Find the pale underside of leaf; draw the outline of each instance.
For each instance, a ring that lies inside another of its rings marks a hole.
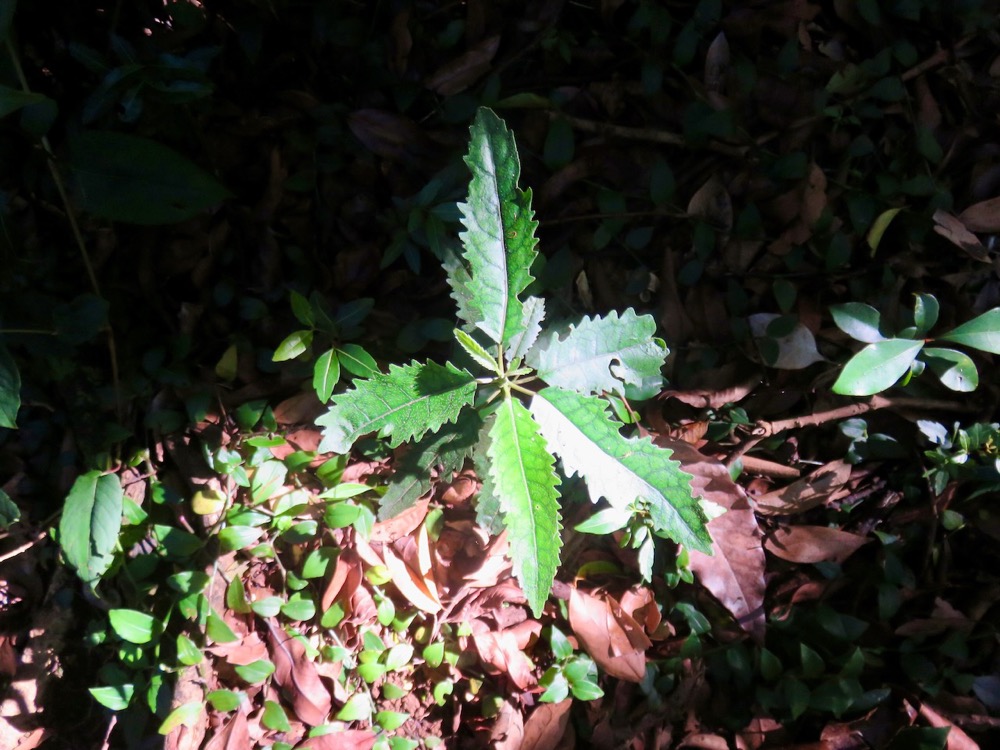
[[[489,436],[490,476],[501,505],[508,536],[513,568],[535,616],[540,615],[554,579],[558,565],[561,542],[557,486],[559,482],[554,466],[555,461],[529,412],[518,399],[506,397],[497,411]]]
[[[506,354],[508,363],[519,358],[523,358],[535,343],[541,331],[541,324],[545,314],[545,306],[544,299],[537,297],[528,297],[523,304],[523,311],[524,315],[522,329],[511,338]]]
[[[454,421],[462,408],[473,401],[477,382],[472,375],[449,364],[443,366],[430,362],[423,364],[414,362],[404,366],[391,365],[389,373],[380,373],[367,380],[356,380],[354,389],[334,397],[331,409],[315,421],[325,429],[319,451],[346,454],[358,437],[373,432],[388,438],[390,447],[395,447],[408,440],[422,437],[426,432],[435,430],[445,423]]]
[[[549,384],[583,393],[622,392],[625,385],[644,385],[652,378],[663,380],[659,372],[667,353],[664,343],[653,336],[656,326],[652,316],[638,316],[630,307],[620,315],[614,311],[605,316],[586,317],[563,332],[553,331],[543,333],[527,356],[527,362],[536,369],[539,377]]]
[[[711,554],[711,538],[706,526],[707,520],[697,500],[692,496],[689,476],[671,456],[671,451],[655,446],[649,439],[625,438],[619,432],[620,425],[610,419],[607,403],[601,399],[557,388],[547,388],[534,395],[530,409],[551,450],[558,454],[567,475],[578,474],[586,481],[591,499],[595,502],[604,497],[613,507],[624,508],[637,499],[645,500],[656,529],[692,549]]]
[[[500,499],[496,492],[491,476],[489,455],[491,442],[489,436],[496,418],[490,416],[484,423],[479,439],[473,454],[474,469],[481,482],[476,505],[476,521],[479,526],[495,536],[503,530],[503,515],[501,509]]]
[[[537,254],[535,232],[537,226],[530,204],[531,190],[521,191],[517,186],[520,167],[514,138],[501,119],[488,109],[481,108],[472,126],[470,148],[465,160],[472,172],[467,202],[460,205],[465,231],[459,234],[464,245],[469,277],[452,284],[456,292],[466,298],[464,307],[475,316],[471,321],[499,344],[507,346],[525,323],[519,296],[531,282],[530,268]]]

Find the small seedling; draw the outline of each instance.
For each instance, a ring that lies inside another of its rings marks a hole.
[[[428,469],[434,465],[453,473],[471,456],[484,484],[478,506],[479,523],[493,531],[507,528],[514,571],[536,616],[541,612],[558,568],[560,544],[559,485],[554,453],[560,457],[565,474],[582,476],[595,503],[603,496],[615,508],[626,509],[641,498],[654,532],[693,549],[711,553],[711,542],[704,513],[679,463],[648,438],[623,437],[624,423],[612,415],[606,395],[644,399],[656,394],[663,383],[660,370],[668,349],[654,334],[655,321],[630,309],[543,330],[544,300],[527,294],[537,250],[530,190],[518,189],[520,167],[514,137],[492,110],[480,109],[472,126],[470,148],[465,160],[473,174],[466,203],[461,205],[464,253],[445,262],[461,322],[454,334],[471,371],[461,363],[412,362],[355,382],[353,389],[333,396],[331,409],[316,421],[325,429],[320,450],[346,454],[360,437],[373,432],[388,439],[390,447],[417,440],[383,499],[380,517],[396,516],[429,489]]]

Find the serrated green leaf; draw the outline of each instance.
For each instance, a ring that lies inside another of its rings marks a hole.
[[[487,108],[480,108],[470,130],[471,142],[465,160],[472,173],[467,201],[460,205],[465,232],[460,233],[470,276],[464,285],[469,295],[467,306],[474,317],[466,322],[473,323],[505,348],[524,325],[522,305],[518,297],[533,280],[529,269],[537,256],[535,231],[538,223],[533,220],[530,190],[521,191],[517,186],[520,165],[514,138],[502,120]]]
[[[514,572],[536,617],[540,615],[551,588],[559,561],[559,551],[561,544],[557,485],[559,481],[554,469],[555,462],[532,416],[519,400],[508,397],[501,403],[490,431],[490,475],[499,497],[509,538],[510,554]]]
[[[316,420],[324,429],[319,452],[347,453],[357,438],[367,433],[378,432],[380,436],[389,438],[389,447],[395,447],[408,440],[420,437],[456,419],[461,408],[471,403],[475,395],[476,382],[472,375],[449,364],[442,366],[431,362],[424,364],[414,362],[405,366],[391,366],[388,374],[380,373],[367,380],[356,381],[353,389],[334,397],[330,411]]]
[[[639,316],[630,308],[620,315],[613,311],[605,317],[584,318],[563,332],[549,331],[542,334],[534,347],[528,353],[526,362],[537,370],[538,376],[549,384],[582,393],[622,392],[624,385],[640,385],[650,378],[661,380],[660,369],[668,352],[664,342],[653,337],[655,322],[650,315]]]
[[[95,470],[82,475],[75,481],[66,499],[59,527],[59,543],[67,560],[77,571],[83,581],[93,586],[108,569],[112,562],[122,521],[124,495],[118,476],[111,474],[104,474]]]
[[[1000,354],[1000,308],[994,308],[946,333],[937,338],[964,345],[978,350],[995,354]]]
[[[832,387],[833,392],[843,395],[863,396],[872,395],[890,387],[909,370],[910,366],[923,346],[923,341],[892,338],[870,344],[852,357],[845,366],[837,380]]]
[[[842,331],[856,340],[866,343],[874,343],[886,339],[879,331],[880,323],[880,314],[878,310],[867,304],[852,302],[831,306],[830,310],[835,323]]]
[[[468,410],[461,413],[455,422],[427,435],[410,447],[397,464],[391,481],[380,502],[378,518],[382,521],[392,518],[410,507],[431,489],[430,468],[439,467],[439,475],[447,481],[454,472],[460,470],[466,458],[472,453],[482,427],[482,420],[478,412]]]
[[[454,334],[457,341],[475,362],[485,369],[491,372],[498,372],[498,367],[496,362],[485,349],[467,333],[460,329],[455,329]]]
[[[921,355],[927,365],[946,387],[957,392],[971,392],[976,390],[979,384],[978,371],[974,362],[969,356],[956,350],[932,347],[924,349]]]
[[[559,388],[546,388],[535,395],[531,403],[531,411],[551,449],[558,454],[567,475],[578,474],[586,481],[591,499],[596,503],[603,496],[613,507],[625,508],[639,497],[647,503],[655,529],[689,548],[711,554],[712,541],[706,526],[707,520],[698,500],[691,495],[690,477],[671,456],[671,451],[658,447],[649,439],[624,438],[619,431],[620,425],[610,418],[607,402],[596,397],[586,396]]]
[[[504,524],[500,501],[490,473],[489,447],[491,443],[490,434],[495,418],[491,415],[484,423],[477,443],[474,450],[473,459],[476,475],[480,478],[481,484],[476,503],[476,521],[479,526],[486,530],[492,535],[497,535],[503,530]]]
[[[541,323],[545,315],[545,306],[544,299],[537,297],[529,297],[524,302],[522,328],[519,332],[512,336],[506,352],[507,363],[519,358],[523,358],[535,343],[541,331]]]
[[[326,403],[331,397],[334,389],[340,379],[341,371],[340,362],[336,350],[329,350],[318,357],[314,365],[313,376],[313,387],[321,403]]]
[[[16,418],[21,404],[20,395],[21,382],[19,371],[13,359],[5,347],[0,343],[0,427],[16,429]]]

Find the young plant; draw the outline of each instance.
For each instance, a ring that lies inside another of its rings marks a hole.
[[[968,355],[956,349],[927,345],[935,340],[969,347],[989,353],[1000,354],[1000,308],[994,308],[933,339],[925,338],[938,319],[939,303],[931,294],[915,294],[913,324],[894,336],[886,337],[880,332],[880,312],[873,307],[862,303],[849,303],[833,306],[831,310],[836,325],[854,339],[869,344],[848,361],[832,388],[835,393],[856,396],[873,395],[887,389],[903,377],[903,385],[928,367],[945,386],[954,391],[971,392],[978,387],[978,372],[974,362]]]
[[[514,137],[492,110],[480,109],[471,128],[471,145],[465,160],[472,173],[467,202],[461,205],[464,253],[445,263],[461,323],[454,335],[479,377],[459,365],[411,362],[356,381],[353,389],[334,396],[331,409],[316,421],[325,429],[319,450],[347,453],[358,438],[375,431],[393,447],[416,439],[384,497],[380,515],[387,518],[405,509],[429,488],[428,470],[435,465],[454,472],[471,456],[483,480],[478,509],[480,523],[493,531],[507,528],[514,571],[536,616],[542,609],[557,571],[560,548],[559,481],[553,453],[559,455],[565,475],[577,474],[586,481],[592,501],[605,497],[612,507],[626,508],[641,498],[656,532],[692,549],[712,551],[705,514],[690,490],[689,477],[666,449],[655,446],[649,438],[625,438],[605,396],[651,397],[663,383],[660,371],[667,350],[663,341],[654,337],[655,321],[631,311],[583,318],[576,323],[543,332],[544,300],[526,295],[537,250],[530,190],[518,189],[520,167]]]

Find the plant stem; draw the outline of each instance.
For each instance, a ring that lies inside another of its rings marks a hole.
[[[84,238],[69,198],[64,181],[58,167],[56,157],[47,136],[42,134],[40,140],[52,178],[63,205],[74,239],[80,252],[91,287],[96,296],[104,299]],[[114,334],[109,323],[106,328],[115,402],[116,415],[119,419],[123,416],[119,372]],[[32,93],[10,35],[4,40],[18,79],[23,91],[28,94]]]

